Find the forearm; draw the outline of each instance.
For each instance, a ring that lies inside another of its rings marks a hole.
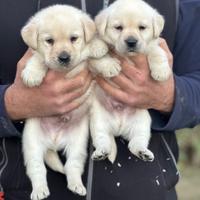
[[[19,136],[21,135],[17,130],[9,117],[7,113],[7,111],[5,107],[5,103],[4,99],[5,95],[4,96],[6,89],[10,86],[8,85],[0,85],[0,137],[4,137]]]
[[[150,110],[150,111],[152,118],[152,129],[158,131],[172,131],[183,128],[189,127],[193,127],[198,124],[200,123],[200,72],[195,72],[195,73],[185,76],[174,76],[175,80],[175,98],[173,108],[170,114],[162,114],[164,113],[154,110]]]
[[[18,87],[15,83],[11,85],[10,85],[5,92],[4,97],[4,102],[5,108],[7,112],[7,116],[12,120],[22,120],[29,117],[36,116],[37,112],[37,106],[33,107],[28,104],[31,103],[33,98],[34,99],[33,102],[39,101],[38,99],[34,98],[34,92],[32,95],[28,93],[29,92],[23,89],[25,88],[22,88]]]
[[[153,84],[151,88],[152,88],[151,91],[153,93],[150,99],[152,103],[149,102],[149,107],[148,105],[147,109],[152,108],[155,110],[157,110],[165,115],[167,115],[172,112],[175,100],[175,81],[174,76],[172,76],[167,80],[167,84],[165,83],[159,83]]]

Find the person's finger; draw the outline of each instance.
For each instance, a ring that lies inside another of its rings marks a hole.
[[[23,56],[20,60],[23,62],[27,62],[27,61],[33,54],[33,53],[31,48],[28,48],[26,52],[25,52]]]
[[[145,71],[149,69],[148,60],[147,61],[147,56],[143,54],[137,54],[137,55],[130,57],[131,62],[134,63],[134,66],[139,69],[143,71]]]
[[[22,58],[18,61],[17,66],[16,79],[19,79],[21,77],[21,73],[25,66],[27,62],[32,55],[33,54],[31,49],[29,48],[25,53]]]
[[[62,110],[61,114],[65,114],[74,110],[75,108],[76,110],[79,106],[80,108],[80,104],[81,105],[85,102],[83,100],[81,101],[74,101],[66,105],[67,106],[63,109]]]
[[[160,47],[168,53],[172,53],[171,52],[169,48],[165,39],[161,38],[159,38],[159,43]]]
[[[89,73],[90,73],[88,69],[84,69],[81,71],[76,75],[73,77],[77,77],[82,76],[83,78],[87,76],[88,74]]]
[[[115,98],[117,100],[123,102],[126,98],[127,100],[127,96],[125,92],[124,92],[120,89],[113,86],[103,79],[99,77],[97,77],[96,80],[97,82],[103,90],[111,96]]]
[[[82,90],[82,94],[83,94],[87,91],[91,84],[93,80],[93,78],[91,74],[88,74],[87,78],[86,79],[86,84],[85,82],[84,86]]]
[[[131,64],[127,62],[124,62],[122,66],[120,67],[122,68],[121,73],[122,73],[128,78],[132,81],[134,82],[136,78],[140,73],[141,75],[141,72],[136,68],[134,64]]]
[[[89,86],[88,86],[81,91],[72,92],[71,95],[70,100],[72,100],[67,103],[66,104],[66,108],[62,109],[66,112],[69,112],[77,108],[84,103],[87,98],[89,97],[89,92],[87,95],[83,96],[80,95],[83,95],[85,93]],[[86,83],[89,84],[89,83],[90,82]]]
[[[27,58],[31,57],[33,54],[33,50],[30,48],[28,48],[23,57],[24,58],[26,59]]]
[[[159,38],[159,44],[161,48],[165,51],[170,65],[172,68],[173,64],[173,56],[169,48],[165,39],[161,38]]]
[[[71,110],[69,108],[71,104],[74,105],[76,104],[78,107],[78,103],[79,105],[89,97],[90,93],[88,92],[86,93],[90,85],[92,79],[90,78],[88,78],[84,86],[83,87],[73,91],[67,93],[61,96],[56,100],[56,104],[59,108],[59,112],[68,112],[67,109]],[[74,103],[75,101],[76,103]]]
[[[17,65],[20,70],[22,70],[31,56],[33,55],[32,50],[29,48],[25,53],[21,59],[19,60],[18,65]]]
[[[129,78],[122,73],[121,73],[117,76],[112,78],[112,81],[118,86],[122,89],[126,91],[127,90],[131,90],[133,83]]]
[[[91,84],[92,80],[92,76],[91,75],[87,75],[89,76],[87,77],[83,87],[78,88],[78,89],[73,92],[74,93],[74,97],[77,98],[78,98],[86,93],[86,92],[89,88]]]
[[[88,70],[83,70],[83,71],[79,73],[79,74],[72,78],[67,78],[63,81],[65,82],[60,82],[60,84],[63,84],[62,89],[63,87],[62,91],[67,93],[68,92],[78,89],[79,89],[79,88],[84,86],[86,81],[91,75],[90,75]]]
[[[64,104],[68,104],[74,101],[75,99],[80,98],[81,94],[82,96],[82,91],[81,90],[77,90],[66,94],[65,97],[66,95],[64,102]]]
[[[115,58],[119,60],[119,61],[123,61],[124,59],[124,57],[118,54],[113,50],[110,51],[110,56]]]

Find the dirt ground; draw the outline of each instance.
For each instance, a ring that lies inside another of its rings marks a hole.
[[[178,196],[178,200],[200,200],[200,168],[196,167],[180,167],[179,166],[180,170],[181,177],[176,189],[177,189]]]

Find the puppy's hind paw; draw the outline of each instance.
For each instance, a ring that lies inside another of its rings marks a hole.
[[[91,155],[92,160],[96,160],[96,161],[100,160],[104,160],[108,157],[109,153],[103,150],[95,150],[92,155],[92,157]]]
[[[147,161],[152,162],[154,159],[154,155],[150,150],[145,147],[141,146],[131,145],[129,143],[129,149],[131,152],[133,154],[139,158],[144,161]]]
[[[31,200],[41,200],[47,198],[50,194],[49,190],[47,186],[48,185],[41,185],[39,186],[38,184],[37,188],[33,188],[33,190],[31,194]]]
[[[154,160],[154,156],[152,152],[150,150],[146,149],[147,150],[140,151],[138,152],[138,156],[141,160],[151,162]]]
[[[72,191],[72,192],[77,194],[81,196],[85,196],[86,194],[86,188],[81,184],[68,184],[68,189]]]

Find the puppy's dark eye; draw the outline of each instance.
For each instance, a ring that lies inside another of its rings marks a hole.
[[[122,31],[123,30],[123,26],[119,25],[114,27],[116,28],[115,29],[119,31]]]
[[[46,38],[46,42],[51,45],[52,45],[54,44],[54,40],[51,38],[47,39]]]
[[[140,31],[142,31],[146,29],[147,27],[143,25],[140,25],[139,28]]]
[[[78,37],[77,36],[73,36],[70,38],[71,42],[73,42],[77,41]]]

